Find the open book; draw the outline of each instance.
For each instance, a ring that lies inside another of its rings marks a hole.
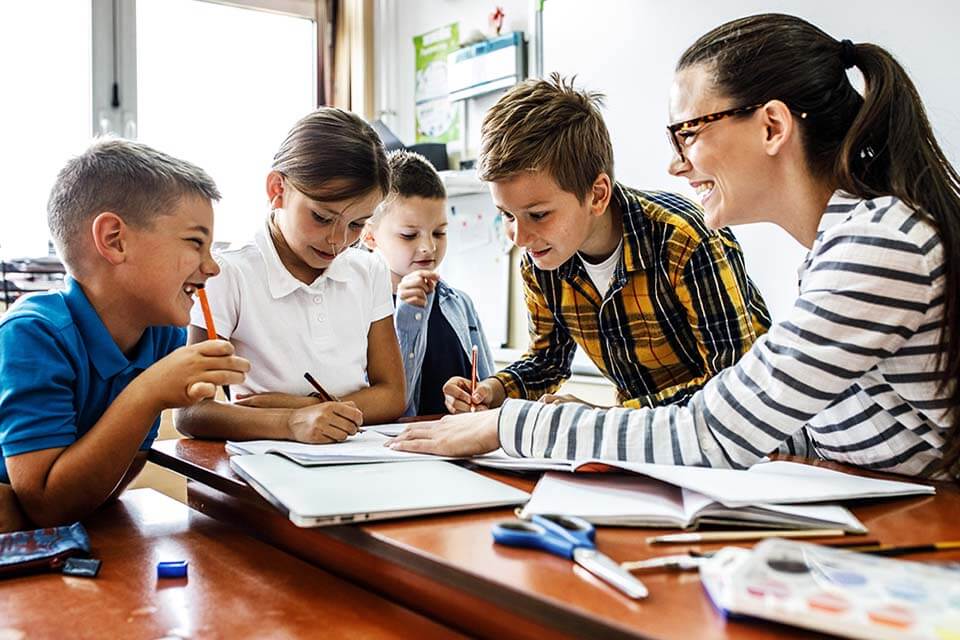
[[[225,448],[230,455],[244,455],[269,453],[279,455],[306,467],[319,466],[431,460],[450,460],[454,458],[393,450],[383,445],[390,440],[393,425],[378,425],[368,428],[342,442],[330,444],[310,444],[280,440],[228,441]],[[488,454],[471,458],[471,462],[483,463],[492,468],[530,470],[535,459],[510,457],[502,449]],[[561,460],[540,459],[537,470],[570,470],[570,462]]]
[[[700,494],[727,507],[794,504],[913,495],[931,495],[936,490],[931,486],[899,481],[869,478],[805,464],[782,461],[759,463],[747,470],[739,470],[597,460],[570,461],[547,459],[514,458],[500,450],[470,459],[471,463],[503,469],[547,471],[573,471],[578,474],[596,471],[611,471],[647,477]],[[303,466],[337,465],[439,459],[450,460],[436,456],[398,451],[383,446],[390,437],[370,428],[339,443],[318,445],[276,440],[228,442],[226,448],[230,454],[256,454],[271,453],[281,455]]]
[[[597,525],[649,527],[676,527],[693,530],[703,524],[743,526],[754,528],[827,529],[842,529],[849,533],[866,533],[866,528],[854,515],[843,507],[832,505],[774,505],[727,507],[700,493],[646,477],[605,474],[571,474],[548,472],[539,481],[530,500],[523,509],[522,516],[559,513],[581,517]]]

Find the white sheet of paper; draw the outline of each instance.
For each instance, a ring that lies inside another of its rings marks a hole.
[[[788,504],[913,495],[929,495],[935,493],[934,487],[912,483],[863,477],[804,464],[782,461],[760,463],[747,470],[739,470],[594,460],[605,464],[657,479],[701,493],[729,507],[753,505]]]

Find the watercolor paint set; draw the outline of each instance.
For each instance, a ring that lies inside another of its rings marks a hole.
[[[939,640],[960,640],[960,572],[928,564],[898,560],[783,539],[769,539],[750,549],[726,547],[701,565],[700,573],[703,586],[717,607],[728,615],[754,617],[844,637],[874,640],[932,639]]]

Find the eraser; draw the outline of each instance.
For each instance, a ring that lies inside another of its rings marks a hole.
[[[157,568],[158,578],[180,578],[187,577],[187,570],[188,562],[184,560],[185,561],[171,561],[158,563]]]
[[[66,575],[85,577],[96,577],[101,565],[101,561],[93,558],[68,558],[64,563],[62,569],[62,573]]]

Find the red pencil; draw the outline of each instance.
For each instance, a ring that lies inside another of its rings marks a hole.
[[[216,331],[212,314],[205,291],[205,285],[202,283],[197,285],[197,294],[204,317],[207,333],[209,341],[218,339],[218,335]],[[231,396],[229,385],[224,384],[222,388],[226,398],[230,402]]]
[[[476,390],[477,378],[477,365],[478,347],[473,344],[471,352],[472,369],[471,378],[471,412],[475,412],[474,399],[474,395]]]

